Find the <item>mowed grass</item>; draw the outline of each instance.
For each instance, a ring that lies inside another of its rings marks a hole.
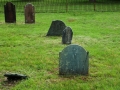
[[[24,24],[24,13],[17,13],[17,19],[16,24],[4,23],[4,14],[0,13],[0,90],[120,90],[120,24],[120,12],[73,12],[69,13],[36,13],[36,24]],[[73,31],[73,37],[72,44],[76,44],[81,46],[85,48],[89,53],[89,75],[85,76],[80,75],[74,76],[59,76],[59,52],[63,50],[67,45],[61,44],[61,36],[57,37],[58,36],[46,37],[47,32],[53,20],[62,20],[66,25],[71,27]],[[30,77],[27,80],[23,80],[18,82],[7,82],[4,74],[9,72],[14,73],[24,74]]]

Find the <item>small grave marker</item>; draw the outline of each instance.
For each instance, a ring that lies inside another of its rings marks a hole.
[[[35,11],[34,6],[30,3],[28,3],[25,7],[25,23],[35,23]]]
[[[87,75],[88,73],[89,62],[88,59],[89,53],[85,51],[86,50],[82,47],[77,45],[70,45],[68,46],[62,50],[63,51],[59,53],[59,74],[62,75]]]
[[[67,25],[63,24],[65,23],[59,20],[54,20],[56,21],[52,21],[51,25],[47,34],[47,36],[62,36],[62,33],[66,26]]]
[[[65,44],[71,44],[71,42],[73,34],[72,29],[70,27],[66,27],[63,31],[62,38],[62,43]]]
[[[12,81],[17,80],[27,79],[29,77],[27,76],[22,74],[12,73],[8,73],[4,74],[5,78],[6,76],[8,80],[10,81],[14,80]]]
[[[11,2],[7,2],[5,6],[4,4],[4,8],[5,20],[6,23],[15,23],[16,21],[16,17],[15,4],[14,6]]]

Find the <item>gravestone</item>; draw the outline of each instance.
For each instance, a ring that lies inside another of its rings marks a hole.
[[[30,3],[28,3],[25,7],[25,23],[35,23],[35,11],[34,6]]]
[[[4,8],[5,20],[6,23],[15,23],[16,21],[16,17],[15,4],[14,6],[11,2],[7,2],[5,6],[4,4]]]
[[[62,33],[66,26],[67,25],[63,24],[65,23],[59,20],[54,20],[56,21],[52,21],[51,25],[47,34],[47,36],[62,36]]]
[[[88,58],[89,54],[90,53],[86,52],[84,48],[78,45],[70,45],[68,46],[62,50],[63,51],[59,53],[59,74],[62,75],[88,75],[89,62]]]
[[[18,80],[27,79],[29,77],[27,76],[22,74],[12,73],[7,73],[3,75],[5,76],[5,78],[6,76],[9,81],[14,80]]]
[[[73,33],[71,28],[70,27],[66,27],[63,31],[62,38],[62,43],[65,44],[71,44]]]

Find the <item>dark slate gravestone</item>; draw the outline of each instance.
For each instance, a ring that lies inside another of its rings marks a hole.
[[[51,25],[47,34],[47,36],[61,36],[64,29],[65,29],[66,25],[64,24],[65,23],[59,20],[54,20],[56,21],[52,21]]]
[[[62,38],[62,43],[65,44],[71,44],[71,42],[73,34],[72,29],[70,27],[66,27],[63,31]]]
[[[11,2],[7,2],[5,6],[4,4],[4,10],[5,18],[5,22],[10,23],[15,23],[16,21],[16,17],[15,4],[14,6]]]
[[[25,23],[35,23],[35,11],[34,6],[30,3],[28,3],[25,7]]]
[[[88,75],[89,60],[88,59],[89,53],[85,51],[86,50],[82,47],[77,45],[70,45],[68,46],[62,50],[63,51],[59,53],[59,74],[62,75]]]
[[[27,79],[29,77],[27,76],[22,74],[12,73],[8,73],[4,74],[5,78],[6,76],[8,80],[18,80]]]

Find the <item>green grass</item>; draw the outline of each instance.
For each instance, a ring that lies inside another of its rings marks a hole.
[[[120,42],[120,24],[119,26],[120,20],[120,12],[83,12],[79,13],[75,12],[69,13],[36,13],[36,24],[24,24],[24,13],[17,13],[17,19],[16,24],[9,24],[4,22],[4,16],[1,12],[0,17],[0,83],[0,90],[56,90],[119,90],[120,88],[120,61],[120,46],[119,48]],[[61,44],[61,37],[45,37],[52,21],[53,20],[62,20],[66,25],[71,27],[74,33],[73,37],[72,44],[76,44],[80,45],[86,49],[90,53],[89,58],[89,76],[59,76],[59,52],[63,50],[67,45]],[[6,78],[3,75],[8,72],[25,74],[31,78],[30,79],[17,82],[6,82]]]

